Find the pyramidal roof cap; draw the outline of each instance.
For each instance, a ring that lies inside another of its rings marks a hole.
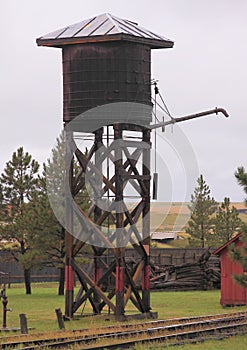
[[[140,42],[154,48],[173,48],[174,42],[158,34],[156,34],[151,31],[141,27],[136,23],[129,20],[119,18],[108,13],[105,13],[91,18],[75,24],[73,24],[45,35],[36,40],[38,46],[47,46],[62,47],[71,44],[77,44],[89,42],[116,41],[123,40],[127,41]]]

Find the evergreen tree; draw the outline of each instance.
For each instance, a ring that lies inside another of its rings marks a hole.
[[[243,187],[243,189],[246,195],[247,193],[247,174],[244,167],[239,167],[235,173],[235,176],[237,180],[239,185],[242,187]],[[246,197],[245,201],[246,207],[247,205],[247,199]]]
[[[219,207],[217,211],[216,216],[214,221],[213,234],[209,236],[209,243],[215,247],[220,246],[228,241],[233,238],[235,234],[239,231],[242,226],[243,222],[239,217],[239,214],[236,207],[230,205],[230,198],[225,197],[223,202]]]
[[[247,228],[246,223],[243,227],[241,240],[244,242],[243,247],[239,248],[237,248],[231,247],[231,257],[241,265],[242,265],[244,271],[243,274],[238,275],[234,275],[234,279],[235,279],[237,283],[246,288],[247,286],[247,273],[246,275],[247,269]],[[240,186],[242,186],[244,190],[245,194],[247,194],[247,174],[244,167],[239,167],[235,173],[235,176]],[[246,197],[245,201],[246,207],[247,205],[247,199]]]
[[[0,233],[1,237],[16,242],[10,249],[11,253],[17,261],[19,261],[24,271],[24,276],[26,291],[27,294],[31,294],[31,284],[30,273],[31,267],[35,264],[38,259],[38,257],[33,249],[33,233],[28,230],[30,223],[30,204],[38,188],[38,175],[39,165],[37,161],[33,159],[31,155],[23,150],[22,146],[13,153],[12,158],[7,164],[3,172],[0,177],[1,189],[1,218]]]
[[[63,140],[63,134],[57,138],[56,146],[53,148],[51,158],[47,160],[47,164],[43,164],[43,173],[38,179],[38,183],[39,191],[36,192],[29,204],[29,215],[30,223],[27,229],[32,235],[33,251],[37,256],[41,255],[40,266],[56,267],[59,271],[59,278],[58,295],[64,295],[65,273],[65,229],[61,223],[59,222],[52,209],[48,196],[47,184],[49,180],[51,182],[48,190],[54,189],[53,197],[55,200],[57,193],[61,196],[58,200],[58,203],[64,200],[64,193],[63,184],[61,180],[65,174],[64,172],[65,168],[65,144]]]
[[[53,148],[51,157],[44,166],[43,176],[41,180],[42,195],[40,195],[37,201],[35,210],[40,214],[38,215],[39,221],[36,227],[42,227],[42,237],[40,237],[40,245],[44,252],[45,262],[46,266],[56,266],[59,270],[59,284],[58,295],[64,295],[65,269],[65,233],[64,222],[60,219],[65,217],[65,211],[64,207],[65,197],[65,186],[64,179],[66,175],[65,168],[65,148],[64,135],[63,133],[57,138],[55,147]],[[75,201],[84,211],[88,210],[91,203],[90,199],[85,188],[77,190]],[[80,183],[83,179],[79,165],[75,159],[74,164],[73,175],[74,179],[77,179],[76,185],[76,189],[81,187]],[[85,155],[87,155],[87,148],[85,151]],[[85,245],[84,249],[89,250]],[[52,205],[49,203],[51,199]],[[53,209],[55,208],[55,215]],[[60,221],[56,218],[59,217]]]
[[[8,162],[4,171],[0,178],[0,238],[5,238],[14,242],[9,250],[14,257],[23,267],[27,294],[31,294],[31,280],[30,271],[32,267],[51,266],[56,266],[59,270],[59,287],[58,291],[59,295],[64,295],[65,269],[65,229],[62,224],[58,221],[52,210],[48,197],[47,186],[47,172],[48,174],[48,181],[54,182],[49,186],[49,190],[54,189],[54,194],[50,193],[55,199],[58,193],[58,202],[64,201],[64,184],[61,180],[65,174],[65,164],[64,160],[65,156],[65,145],[62,134],[57,140],[56,147],[53,149],[51,158],[44,167],[43,176],[38,176],[39,164],[27,153],[25,153],[22,147],[13,153],[12,160]],[[75,200],[86,212],[89,207],[91,202],[84,188],[78,191],[78,195]],[[82,180],[78,174],[81,170],[76,162],[74,165],[74,176],[78,178],[78,182]],[[87,245],[84,250],[90,250]]]
[[[60,224],[54,214],[49,202],[46,189],[45,177],[44,176],[40,178],[39,184],[41,191],[37,193],[31,204],[30,213],[31,223],[29,226],[29,230],[33,232],[33,244],[36,251],[42,254],[42,265],[56,267],[59,271],[59,281],[58,294],[63,296],[64,292],[65,270],[64,264],[65,250],[65,230]]]
[[[240,238],[243,242],[244,243],[242,247],[236,248],[234,245],[230,246],[230,255],[233,260],[238,262],[243,268],[243,273],[238,275],[236,274],[233,275],[235,281],[242,286],[242,287],[247,288],[247,239],[247,231],[246,226],[244,230],[243,229],[243,234]]]
[[[191,203],[189,206],[191,213],[191,217],[188,222],[188,226],[185,231],[190,235],[189,241],[191,246],[194,246],[203,248],[207,245],[207,241],[212,229],[213,221],[212,215],[215,213],[217,207],[217,203],[210,195],[210,189],[203,178],[203,175],[200,175],[197,181],[198,185],[191,196]]]

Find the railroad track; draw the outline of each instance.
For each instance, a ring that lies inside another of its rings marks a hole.
[[[125,324],[118,326],[103,327],[97,330],[97,334],[89,335],[93,330],[81,330],[68,333],[62,337],[60,332],[57,338],[33,339],[23,341],[7,342],[1,342],[0,349],[20,349],[25,350],[48,349],[86,349],[90,350],[103,349],[115,349],[132,348],[138,344],[142,344],[155,343],[156,347],[166,344],[175,345],[191,342],[195,342],[213,338],[220,339],[237,334],[242,334],[247,333],[247,312],[239,312],[239,313],[215,315],[187,318],[181,318],[166,320],[160,320],[131,324]]]

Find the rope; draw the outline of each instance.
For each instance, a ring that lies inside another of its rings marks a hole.
[[[155,101],[155,106],[154,110],[155,116],[155,125],[157,122],[157,100],[156,96],[159,92],[159,90],[157,86],[157,81],[154,81],[154,85]],[[154,142],[154,148],[155,152],[154,161],[155,165],[154,163],[155,173],[157,169],[157,129],[155,129]]]

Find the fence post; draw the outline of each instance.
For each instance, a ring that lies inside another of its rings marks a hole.
[[[61,310],[60,308],[56,309],[55,310],[56,314],[59,327],[59,329],[65,329],[64,322]]]
[[[19,314],[20,320],[21,335],[22,334],[28,334],[28,332],[27,319],[25,314]]]
[[[10,272],[8,272],[8,286],[9,290],[11,286],[11,279]]]

